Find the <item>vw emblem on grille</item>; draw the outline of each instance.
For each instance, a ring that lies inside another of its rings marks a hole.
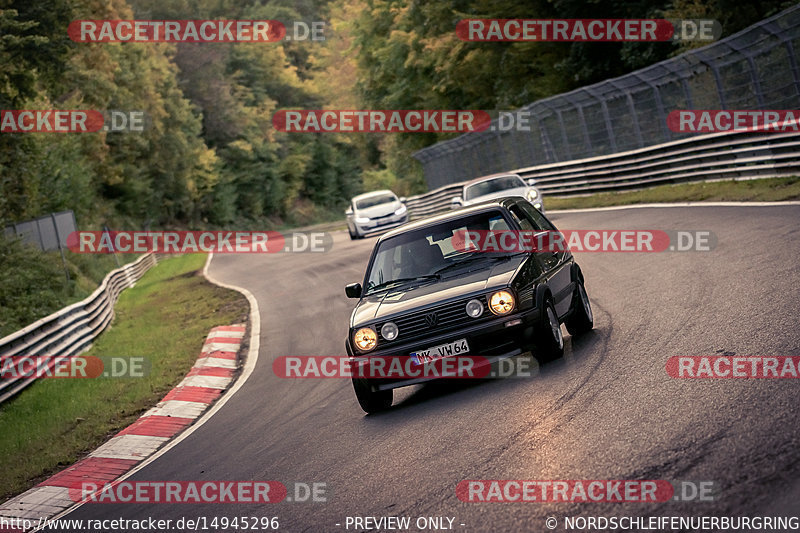
[[[436,325],[438,321],[438,316],[436,312],[432,312],[425,315],[424,318],[427,325],[432,328],[432,327],[437,326]]]

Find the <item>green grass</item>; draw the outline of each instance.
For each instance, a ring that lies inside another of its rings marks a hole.
[[[658,186],[642,190],[594,194],[580,197],[567,197],[547,196],[544,201],[548,211],[562,209],[602,207],[647,203],[716,201],[784,201],[800,199],[800,177],[793,176],[785,178],[773,178],[739,181],[731,180],[716,182],[705,182]]]
[[[155,404],[176,384],[181,380],[195,362],[209,329],[215,326],[246,322],[248,305],[241,294],[209,284],[200,273],[207,256],[200,254],[189,254],[164,260],[147,272],[136,286],[123,292],[115,309],[116,315],[111,327],[99,337],[86,356],[141,356],[149,360],[149,374],[142,378],[41,379],[10,401],[0,406],[0,501],[24,491],[51,474],[83,457]]]

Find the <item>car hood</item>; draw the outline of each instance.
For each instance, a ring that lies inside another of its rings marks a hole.
[[[357,209],[357,215],[371,218],[375,218],[391,214],[400,208],[402,204],[398,201],[382,204],[381,204],[364,209]]]
[[[351,325],[361,324],[377,319],[393,316],[440,303],[493,288],[508,285],[525,259],[524,254],[501,262],[485,265],[475,264],[464,266],[465,273],[456,272],[446,273],[444,279],[427,282],[414,283],[367,296],[360,301],[352,315]]]
[[[508,189],[480,196],[464,202],[464,205],[471,205],[494,199],[512,196],[518,196],[525,197],[526,192],[528,191],[528,187],[517,187],[519,188]]]

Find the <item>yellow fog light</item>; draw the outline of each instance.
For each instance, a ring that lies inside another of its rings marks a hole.
[[[508,291],[503,290],[495,292],[490,298],[489,303],[490,308],[496,315],[505,315],[512,311],[514,307],[514,296]]]
[[[377,341],[377,333],[371,328],[361,328],[354,334],[353,339],[357,348],[362,351],[369,351],[375,348]]]

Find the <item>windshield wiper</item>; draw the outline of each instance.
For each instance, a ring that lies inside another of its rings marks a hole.
[[[414,277],[398,278],[387,281],[371,287],[368,290],[368,294],[400,284],[432,279],[439,279],[440,275],[437,273],[424,275]]]

